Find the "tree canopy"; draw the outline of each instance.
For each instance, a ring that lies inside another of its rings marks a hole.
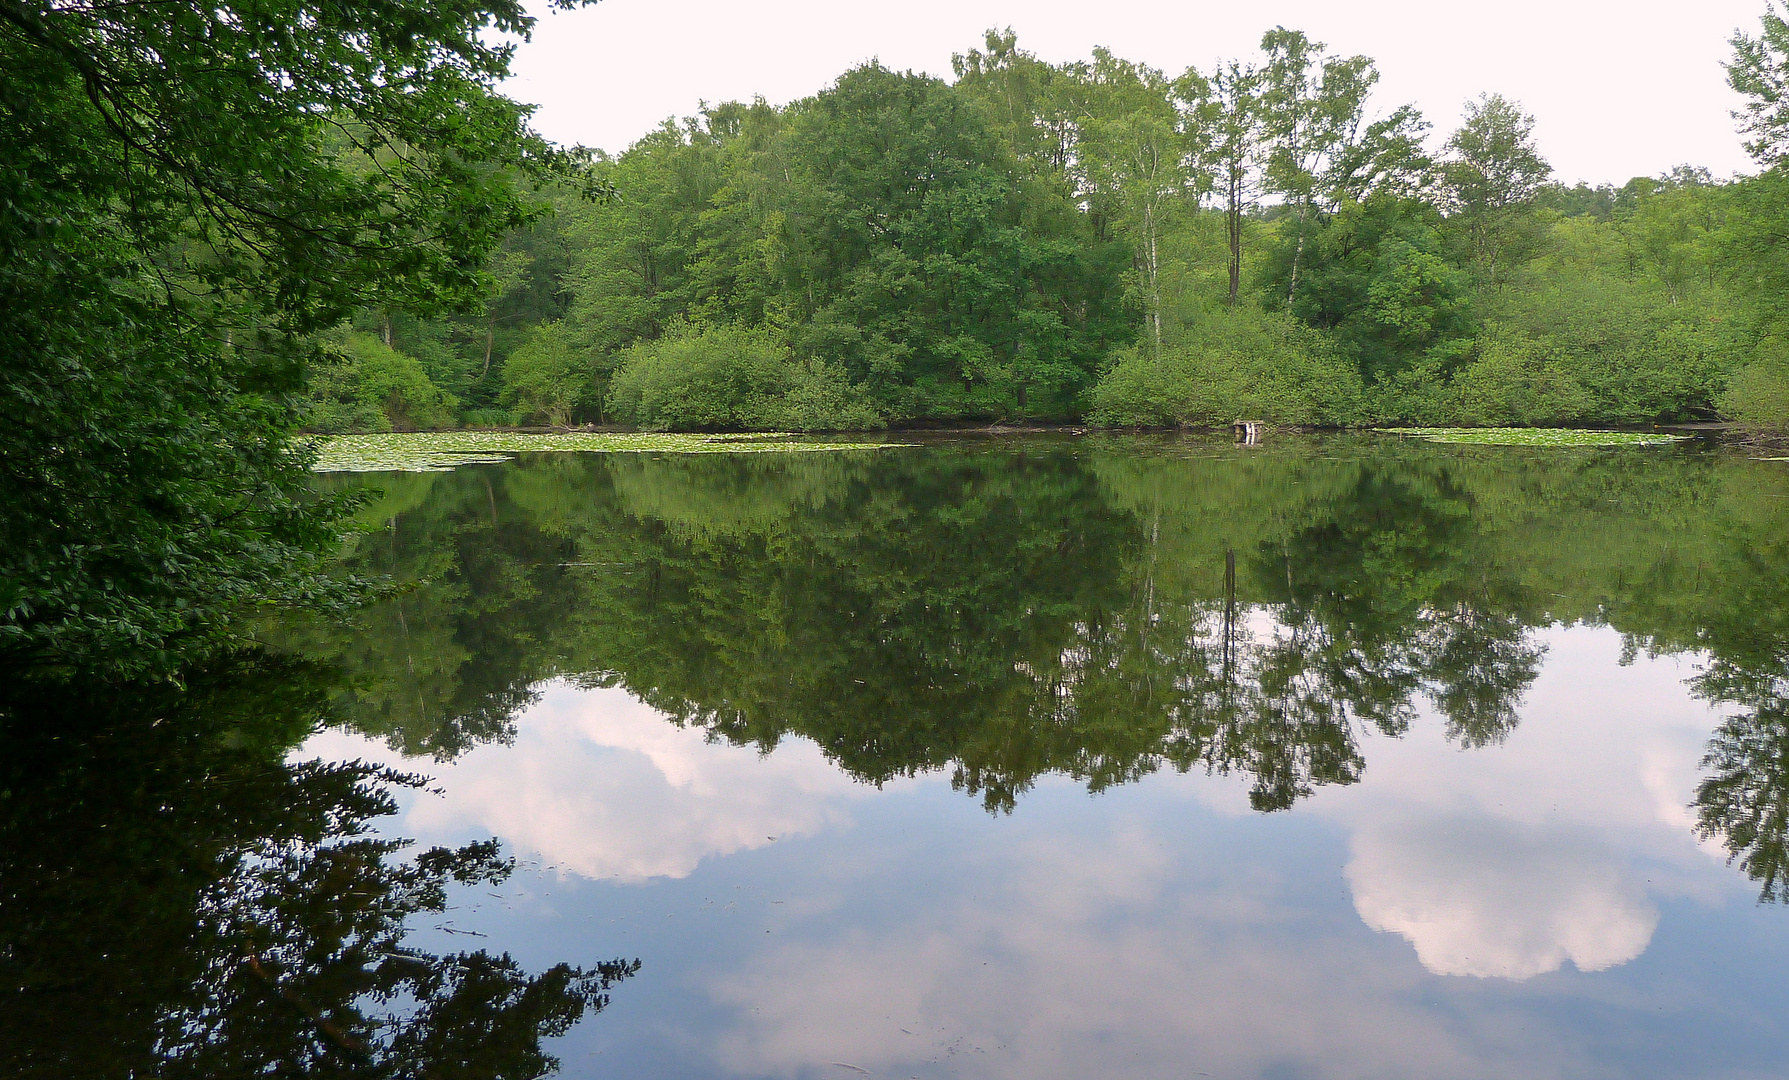
[[[575,157],[531,135],[526,109],[494,92],[531,20],[518,2],[319,4],[299,0],[229,4],[5,1],[0,12],[0,370],[0,646],[21,661],[165,666],[178,643],[218,633],[243,604],[311,595],[310,560],[333,542],[334,507],[308,497],[304,455],[289,439],[300,420],[307,367],[324,366],[328,354],[314,335],[369,307],[427,314],[480,296],[489,249],[531,219],[524,178],[568,174]]]

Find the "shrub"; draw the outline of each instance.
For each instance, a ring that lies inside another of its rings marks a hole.
[[[836,368],[816,361],[798,365],[774,333],[758,328],[683,326],[662,340],[637,344],[623,351],[611,384],[609,406],[616,417],[650,430],[854,430],[881,426],[881,418]]]
[[[503,399],[523,419],[542,419],[553,425],[566,426],[579,412],[594,412],[599,401],[594,360],[563,321],[535,325],[505,362],[502,369]]]
[[[508,410],[493,408],[467,409],[460,416],[462,426],[470,428],[503,427],[511,426],[519,422],[516,414]]]
[[[1592,416],[1596,404],[1593,397],[1570,372],[1551,362],[1542,345],[1526,337],[1511,335],[1490,339],[1479,357],[1454,378],[1451,415],[1444,418],[1446,422],[1490,426],[1558,426]]]
[[[1362,384],[1355,367],[1337,357],[1318,333],[1296,323],[1290,316],[1247,309],[1211,308],[1164,347],[1159,358],[1147,347],[1122,350],[1091,393],[1092,417],[1097,423],[1120,425],[1223,425],[1242,418],[1301,424],[1344,425],[1362,421]]]
[[[419,360],[386,346],[378,337],[368,333],[344,332],[324,344],[332,362],[319,365],[311,375],[308,429],[328,433],[423,430],[454,427],[455,400],[432,383]]]
[[[1770,339],[1754,360],[1733,374],[1719,400],[1721,413],[1742,425],[1777,435],[1789,434],[1789,356],[1780,340]]]

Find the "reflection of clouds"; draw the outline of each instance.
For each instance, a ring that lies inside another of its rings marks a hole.
[[[1522,980],[1571,964],[1592,973],[1630,962],[1646,950],[1660,918],[1651,895],[1719,895],[1730,877],[1685,827],[1700,751],[1715,717],[1682,686],[1688,666],[1667,658],[1618,667],[1619,641],[1605,629],[1549,632],[1550,663],[1530,693],[1522,724],[1504,745],[1464,751],[1446,741],[1433,714],[1401,739],[1368,737],[1363,783],[1330,789],[1270,824],[1249,813],[1237,778],[1151,778],[1268,829],[1313,815],[1338,823],[1351,838],[1346,877],[1360,921],[1388,937],[1366,936],[1298,895],[1274,855],[1209,865],[1175,856],[1146,818],[1101,837],[1066,840],[1044,824],[1004,840],[997,850],[946,851],[973,869],[959,883],[912,897],[892,918],[833,929],[786,928],[749,964],[713,972],[709,991],[740,1018],[716,1047],[727,1070],[790,1076],[836,1060],[888,1075],[929,1075],[937,1065],[970,1077],[1305,1075],[1332,1077],[1528,1077],[1601,1075],[1593,1046],[1534,1010],[1534,999],[1466,985],[1447,992],[1472,994],[1470,1009],[1431,1008],[1428,973]],[[890,896],[903,868],[889,865],[857,887]],[[1324,880],[1331,867],[1290,867]]]
[[[1423,966],[1436,974],[1524,979],[1553,970],[1569,959],[1581,971],[1598,971],[1632,960],[1647,947],[1659,915],[1617,853],[1602,848],[1597,842],[1488,819],[1456,821],[1414,821],[1400,828],[1371,827],[1356,834],[1347,871],[1359,915],[1373,929],[1397,933],[1411,941]]]
[[[716,999],[737,1009],[740,1020],[716,1045],[725,1071],[752,1075],[797,1075],[828,1062],[845,1062],[879,1075],[950,1075],[997,1078],[1319,1075],[1332,1078],[1533,1077],[1573,1074],[1585,1064],[1570,1048],[1531,1026],[1514,1039],[1515,1019],[1493,1004],[1456,1018],[1426,1008],[1419,971],[1380,938],[1339,929],[1327,915],[1285,903],[1286,882],[1251,865],[1175,864],[1158,834],[1137,826],[1068,841],[1042,826],[1023,838],[987,837],[982,849],[957,853],[966,873],[940,876],[953,884],[903,905],[896,919],[828,934],[786,929],[790,942],[767,946],[749,965],[717,972],[708,984]]]
[[[1370,744],[1366,781],[1357,788],[1320,793],[1312,809],[1346,823],[1354,834],[1348,874],[1358,913],[1369,926],[1408,938],[1424,966],[1434,973],[1522,979],[1557,969],[1568,959],[1581,970],[1599,970],[1631,960],[1644,952],[1659,918],[1644,884],[1706,894],[1712,865],[1688,828],[1701,748],[1716,719],[1709,708],[1691,697],[1682,683],[1689,670],[1675,659],[1643,659],[1621,668],[1618,638],[1605,630],[1577,629],[1548,633],[1551,661],[1531,690],[1523,721],[1504,746],[1464,752],[1436,738],[1437,723],[1421,725],[1406,738]]]
[[[771,754],[707,741],[701,731],[678,727],[621,689],[583,689],[548,683],[540,701],[519,718],[513,745],[477,747],[448,765],[424,764],[444,795],[413,800],[401,829],[425,840],[494,833],[519,852],[535,852],[562,872],[632,881],[688,875],[703,858],[762,847],[780,838],[810,834],[843,821],[842,800],[866,790],[837,771],[811,742],[791,738]],[[383,760],[404,768],[416,768],[373,744],[350,745],[350,737],[337,734],[313,740],[304,753]]]

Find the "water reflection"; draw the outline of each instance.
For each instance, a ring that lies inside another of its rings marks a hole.
[[[371,823],[397,809],[393,794],[419,785],[417,778],[363,763],[289,762],[286,755],[327,715],[328,674],[311,665],[250,656],[189,673],[183,686],[8,683],[0,704],[7,753],[0,791],[0,1073],[16,1077],[429,1076],[537,1076],[555,1065],[541,1043],[607,1003],[607,991],[639,966],[623,960],[530,973],[502,952],[432,952],[406,943],[414,924],[444,911],[452,887],[501,883],[513,869],[494,840],[400,856],[409,843],[373,834]]]
[[[877,784],[938,769],[992,810],[1007,810],[1042,775],[1069,774],[1096,792],[1165,767],[1248,776],[1255,809],[1284,810],[1324,786],[1356,783],[1366,767],[1361,735],[1399,736],[1426,701],[1461,748],[1493,747],[1508,737],[1545,656],[1536,631],[1554,624],[1610,625],[1636,649],[1713,654],[1700,693],[1745,708],[1747,730],[1775,730],[1788,647],[1783,469],[1709,451],[1552,454],[1341,440],[1237,456],[1194,445],[1042,441],[837,455],[544,458],[521,466],[389,479],[382,524],[353,554],[358,567],[427,582],[350,630],[314,628],[302,644],[359,672],[353,725],[408,753],[449,759],[473,746],[512,737],[512,719],[553,676],[625,690],[679,724],[761,750],[799,734],[855,779]],[[1781,819],[1747,816],[1764,749],[1736,727],[1719,752],[1742,779],[1705,788],[1705,828],[1730,839],[1769,891]]]
[[[5,706],[15,756],[0,805],[0,960],[21,1007],[0,1010],[0,1064],[42,1074],[416,1073],[456,1054],[484,1053],[467,1075],[531,1075],[559,1055],[572,1075],[844,1075],[837,1062],[887,1075],[1587,1076],[1770,1072],[1783,1046],[1777,912],[1733,902],[1735,886],[1785,899],[1789,817],[1789,471],[1702,447],[1610,452],[1451,448],[1347,437],[1234,449],[1195,441],[1040,438],[842,454],[560,457],[369,481],[387,489],[346,563],[416,587],[348,623],[268,626],[279,653],[169,689]],[[566,1028],[632,966],[524,967],[524,958],[640,953],[659,977],[628,980],[602,1023]],[[489,951],[458,954],[440,904],[472,894]],[[407,860],[371,822],[397,807],[402,832],[441,848]],[[495,834],[526,860],[503,885],[510,864],[481,840]]]
[[[617,688],[583,690],[564,681],[545,685],[516,736],[507,744],[476,749],[431,770],[442,796],[411,801],[403,827],[430,837],[497,834],[563,873],[630,882],[689,875],[704,858],[757,849],[778,841],[811,835],[849,821],[848,805],[872,792],[839,772],[810,742],[791,740],[771,755],[709,739],[700,729],[667,724],[662,714]],[[352,737],[326,736],[310,741],[306,752],[329,758],[368,758],[403,768],[404,757]]]

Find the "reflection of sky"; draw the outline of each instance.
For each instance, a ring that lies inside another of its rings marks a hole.
[[[533,964],[640,955],[645,970],[560,1047],[568,1075],[963,1076],[1589,1077],[1775,1075],[1789,1043],[1781,982],[1787,912],[1753,905],[1751,887],[1692,835],[1688,809],[1713,712],[1684,691],[1688,666],[1666,658],[1621,666],[1614,634],[1581,629],[1548,634],[1549,656],[1506,745],[1461,751],[1426,716],[1405,738],[1364,737],[1365,781],[1324,790],[1289,814],[1252,815],[1238,780],[1162,775],[1094,798],[1062,778],[1042,782],[1009,817],[992,818],[937,776],[877,791],[850,782],[801,739],[763,756],[674,727],[622,692],[549,687],[509,747],[484,747],[433,771],[444,794],[409,799],[400,830],[430,843],[497,834],[530,866],[494,902],[452,916]],[[310,749],[331,756],[390,756],[346,735],[322,735]]]

